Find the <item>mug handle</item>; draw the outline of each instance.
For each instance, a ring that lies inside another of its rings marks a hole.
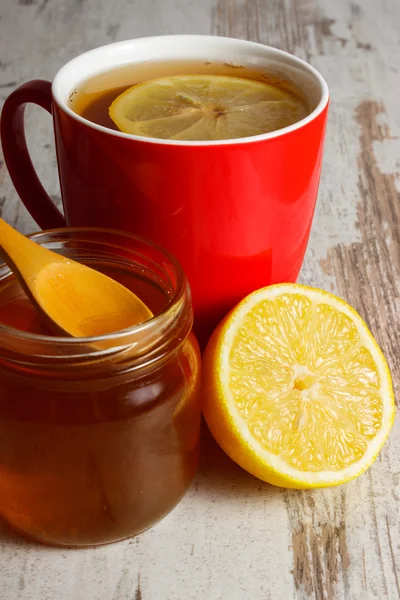
[[[1,116],[1,140],[5,162],[16,190],[28,211],[42,229],[52,229],[66,226],[66,221],[64,216],[55,205],[45,190],[37,175],[29,154],[26,142],[24,123],[24,116],[26,104],[31,103],[37,104],[52,114],[52,104],[51,83],[44,80],[34,80],[24,84],[11,93],[4,104]]]

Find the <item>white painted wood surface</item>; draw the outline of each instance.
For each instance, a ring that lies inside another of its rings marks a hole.
[[[84,50],[117,40],[166,33],[208,33],[246,38],[277,46],[308,60],[323,73],[331,89],[332,100],[322,180],[313,230],[301,277],[303,282],[335,291],[350,301],[365,317],[380,342],[392,369],[398,401],[400,384],[400,198],[400,2],[392,0],[139,0],[0,0],[0,95],[2,101],[17,85],[31,78],[51,78],[62,64]],[[362,478],[340,488],[306,492],[275,489],[256,480],[228,460],[205,431],[199,473],[190,491],[175,511],[156,527],[135,539],[110,546],[84,550],[56,550],[29,543],[0,525],[0,600],[376,600],[400,598],[400,426],[398,417],[393,432],[375,465]],[[34,161],[50,194],[60,203],[50,117],[36,108],[29,108],[27,123]],[[23,232],[33,231],[36,227],[17,198],[4,166],[0,170],[0,215]]]

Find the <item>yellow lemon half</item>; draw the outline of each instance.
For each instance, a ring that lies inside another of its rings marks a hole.
[[[230,313],[213,334],[204,355],[204,416],[215,439],[230,457],[250,473],[271,484],[294,488],[310,488],[341,484],[361,474],[371,465],[385,442],[393,423],[395,411],[394,396],[389,368],[381,351],[364,321],[346,302],[327,292],[295,284],[281,284],[262,289],[249,295]]]
[[[109,111],[110,117],[121,131],[141,136],[164,139],[193,141],[230,139],[258,135],[286,127],[305,117],[309,111],[302,99],[280,87],[261,82],[238,77],[213,75],[180,75],[151,80],[133,86],[117,97],[111,105]]]

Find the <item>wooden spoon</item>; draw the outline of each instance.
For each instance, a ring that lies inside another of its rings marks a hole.
[[[0,252],[18,280],[47,327],[55,334],[77,337],[92,337],[122,330],[150,319],[153,315],[147,307],[136,295],[119,283],[97,271],[42,247],[24,236],[0,219]]]

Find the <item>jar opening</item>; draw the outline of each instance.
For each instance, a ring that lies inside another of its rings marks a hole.
[[[131,360],[159,353],[178,344],[187,337],[192,325],[192,313],[189,287],[185,276],[177,260],[162,248],[139,237],[118,231],[95,228],[54,229],[32,235],[31,239],[47,248],[102,271],[129,287],[150,307],[155,316],[146,322],[118,332],[89,338],[59,337],[26,331],[1,323],[1,286],[6,285],[14,278],[6,265],[0,263],[0,354],[11,353],[16,361],[29,363],[36,360],[47,359],[62,361],[90,361],[117,355],[129,356]],[[140,292],[135,291],[134,286],[140,287]]]

